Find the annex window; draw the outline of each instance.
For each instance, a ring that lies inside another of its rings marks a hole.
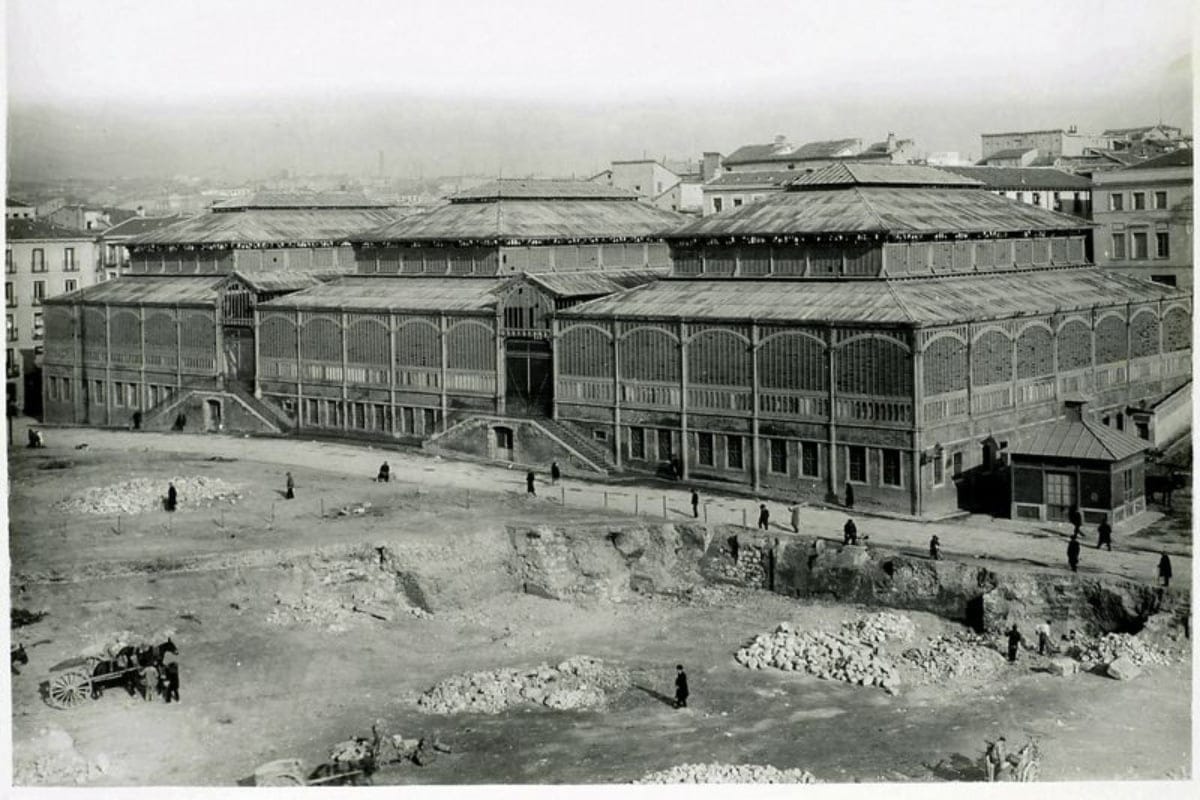
[[[1154,194],[1154,209],[1159,210],[1163,210],[1167,209],[1167,191],[1156,191]]]
[[[116,407],[121,407],[124,403],[124,393],[122,384],[118,382],[114,382],[112,385],[112,404]]]
[[[1041,194],[1038,192],[1033,192],[1031,196],[1031,203],[1036,206],[1041,206]]]
[[[726,461],[728,469],[743,469],[743,441],[741,436],[726,436]]]
[[[933,486],[939,486],[944,483],[945,473],[945,465],[942,455],[937,455],[932,462],[933,468]]]
[[[1124,494],[1127,499],[1132,496],[1134,492],[1135,481],[1134,480],[1135,474],[1133,469],[1123,471]]]
[[[701,465],[706,466],[714,466],[713,434],[702,432],[697,434],[697,440],[698,460]]]
[[[1175,275],[1163,274],[1159,274],[1157,275],[1151,275],[1149,279],[1153,282],[1172,287],[1177,286],[1177,280]]]
[[[743,205],[743,199],[740,197],[735,197],[732,202],[732,206],[735,208],[739,207]]]
[[[6,274],[11,274],[15,273],[15,269],[12,254],[11,248],[6,248],[5,267]]]
[[[814,442],[801,442],[800,447],[800,472],[802,476],[809,477],[820,477],[819,460],[819,445]]]
[[[74,292],[77,288],[77,280],[73,279],[66,279],[64,282],[64,292]]]
[[[6,306],[11,307],[15,306],[14,284],[11,282],[6,282],[5,287],[5,298]]]
[[[669,430],[661,429],[657,431],[657,436],[658,460],[667,462],[671,461],[673,457],[672,440],[671,432]]]
[[[1131,256],[1133,260],[1144,260],[1148,258],[1148,234],[1145,232],[1133,232],[1131,238],[1132,243],[1131,252]]]
[[[13,341],[16,337],[16,331],[14,323],[14,318],[12,314],[6,314],[6,337],[8,341]]]
[[[46,272],[44,249],[39,248],[32,249],[31,260],[31,268],[33,272]]]
[[[38,306],[45,297],[45,281],[34,281],[32,285],[32,291],[33,303]]]
[[[630,457],[636,459],[645,459],[645,429],[640,427],[630,427]]]
[[[901,461],[901,455],[900,451],[892,449],[882,449],[882,477],[884,485],[898,487],[902,485]]]
[[[1110,201],[1109,206],[1109,211],[1123,211],[1124,209],[1123,195],[1119,193],[1112,193],[1109,198]]]
[[[1111,258],[1115,260],[1121,260],[1125,259],[1126,243],[1125,234],[1121,233],[1112,234]]]
[[[402,424],[404,433],[415,434],[415,409],[411,407],[402,407]]]
[[[849,480],[853,482],[864,483],[867,481],[866,448],[862,446],[850,446],[848,449],[848,464]]]
[[[61,377],[62,395],[62,399],[66,401],[72,400],[73,396],[71,379],[67,377]]]
[[[33,314],[33,327],[32,338],[35,340],[40,340],[44,338],[44,326],[43,315],[40,311]]]
[[[723,207],[723,202],[722,198],[713,198],[713,209],[714,213],[718,213],[722,211]]]
[[[769,468],[772,473],[787,474],[788,470],[787,449],[787,444],[785,440],[779,439],[770,439],[770,463]]]
[[[963,454],[960,452],[955,452],[952,457],[952,476],[957,478],[963,474]]]
[[[1025,192],[1016,192],[1016,201],[1020,203],[1025,203]]]
[[[513,429],[506,427],[495,427],[496,445],[498,449],[511,451],[514,446],[514,442]]]
[[[426,435],[432,434],[435,430],[437,419],[437,410],[428,408],[423,410],[424,417],[423,422],[424,426],[423,431]]]
[[[1133,210],[1145,210],[1145,192],[1132,192],[1132,206]]]
[[[1165,232],[1157,232],[1155,239],[1156,243],[1155,254],[1156,258],[1169,258],[1170,254],[1170,240],[1169,233]]]
[[[75,249],[72,247],[65,247],[63,255],[63,267],[64,271],[77,271],[78,269],[77,263],[75,257]]]

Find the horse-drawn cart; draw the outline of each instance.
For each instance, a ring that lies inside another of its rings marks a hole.
[[[378,741],[358,738],[337,744],[332,750],[329,761],[309,773],[301,759],[293,758],[281,759],[261,765],[254,772],[254,786],[311,786],[334,785],[365,785],[371,783],[371,776],[377,769]]]
[[[154,699],[164,670],[164,655],[178,652],[169,632],[162,635],[163,640],[156,644],[151,643],[157,637],[139,637],[126,634],[116,635],[100,645],[88,649],[78,658],[56,672],[47,681],[45,698],[48,704],[59,709],[73,708],[100,697],[106,688],[123,687],[132,694],[139,694],[146,700]]]

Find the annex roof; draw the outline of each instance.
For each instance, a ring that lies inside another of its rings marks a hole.
[[[797,145],[786,142],[778,142],[742,146],[722,160],[724,165],[731,165],[775,161],[798,161],[837,158],[856,153],[861,149],[861,140],[854,138],[818,141]]]
[[[981,159],[981,163],[993,160],[1019,158],[1032,151],[1038,148],[1026,147],[1024,148],[1013,148],[996,151]]]
[[[371,275],[367,276],[346,276],[259,304],[258,308],[264,310],[284,308],[317,309],[342,308],[369,311],[386,311],[390,310],[420,312],[470,313],[488,311],[494,307],[495,301],[492,291],[502,279],[493,277],[424,277],[396,275]]]
[[[81,231],[56,224],[45,219],[34,218],[32,219],[6,219],[6,237],[7,241],[32,240],[61,240],[94,241],[99,233],[91,231]]]
[[[793,170],[763,170],[765,171],[742,172],[726,172],[722,173],[706,183],[705,187],[720,188],[750,186],[782,186],[797,177],[797,172]]]
[[[990,189],[1004,190],[1009,189],[1037,189],[1075,191],[1091,189],[1091,181],[1083,177],[1052,168],[1040,167],[955,166],[944,166],[939,169],[979,181]]]
[[[286,244],[324,244],[344,242],[352,235],[395,220],[397,214],[387,209],[311,209],[249,210],[235,213],[227,212],[202,214],[131,238],[128,243],[132,245],[178,245],[183,244],[280,246]]]
[[[345,274],[340,272],[325,270],[294,270],[248,271],[235,270],[226,278],[239,280],[255,291],[268,293],[296,291],[312,287]]]
[[[107,239],[136,236],[144,234],[175,223],[185,218],[180,214],[159,217],[146,217],[134,216],[116,224],[103,231],[103,237]]]
[[[1126,170],[1139,170],[1193,166],[1193,152],[1191,148],[1181,148],[1147,160],[1125,167]]]
[[[361,209],[386,208],[388,204],[369,200],[363,193],[346,191],[336,192],[284,192],[260,191],[249,195],[236,197],[214,204],[211,208],[217,212],[237,211],[252,209]]]
[[[671,231],[669,239],[690,239],[815,236],[873,234],[883,236],[930,236],[940,234],[986,234],[1089,229],[1090,224],[1078,218],[1010,200],[987,191],[966,188],[848,185],[838,188],[808,187],[803,191],[785,191],[723,213],[704,217]]]
[[[1090,266],[989,273],[867,280],[794,281],[771,279],[666,279],[581,304],[558,313],[564,316],[778,322],[802,323],[883,324],[916,327],[1011,317],[1018,314],[1044,314],[1188,296],[1178,290]]]
[[[528,273],[521,276],[558,297],[592,297],[610,294],[664,278],[670,273],[669,268],[652,269],[648,268],[597,271]]]
[[[634,200],[613,200],[502,199],[489,202],[456,202],[387,224],[377,229],[351,237],[352,241],[381,243],[464,242],[491,244],[518,242],[589,241],[659,239],[682,223],[687,217]]]
[[[1110,428],[1086,418],[1082,420],[1062,420],[1021,435],[1011,451],[1014,455],[1114,462],[1121,461],[1145,450],[1149,443],[1127,433]]]
[[[815,187],[856,185],[861,186],[924,186],[973,187],[982,185],[979,180],[948,172],[936,167],[917,165],[876,164],[851,162],[832,164],[796,175],[788,184],[789,190],[805,190]]]
[[[451,204],[485,202],[508,199],[527,200],[633,200],[637,198],[637,194],[628,190],[586,180],[534,179],[498,179],[486,184],[451,195],[449,199]]]
[[[190,276],[168,275],[126,275],[67,293],[44,299],[42,304],[72,304],[76,303],[155,306],[209,306],[215,303],[217,286],[227,277],[223,275],[198,275]]]

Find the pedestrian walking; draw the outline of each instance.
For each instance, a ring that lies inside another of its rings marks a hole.
[[[550,472],[551,478],[551,485],[557,485],[558,482],[561,476],[561,472],[557,461],[552,461]]]
[[[932,535],[929,545],[930,557],[933,560],[941,560],[940,541],[938,535]]]
[[[1167,553],[1163,552],[1158,565],[1158,574],[1164,588],[1169,587],[1169,583],[1172,576],[1172,569],[1171,562]]]
[[[857,527],[852,519],[848,519],[843,528],[844,536],[844,544],[849,545],[857,544]]]
[[[800,520],[800,514],[801,504],[798,499],[793,505],[788,507],[791,518],[791,524],[794,532],[799,534]]]
[[[1082,524],[1082,516],[1077,505],[1072,505],[1068,512],[1068,519],[1073,528],[1075,535],[1080,535]]]
[[[526,478],[527,494],[530,496],[536,496],[535,481],[535,473],[531,470],[527,472]]]
[[[176,488],[172,482],[169,482],[165,505],[165,510],[168,512],[175,512],[177,505],[177,492]]]
[[[1051,631],[1050,622],[1047,620],[1036,627],[1036,631],[1038,639],[1038,651],[1039,655],[1047,655],[1051,649]]]
[[[286,484],[285,499],[294,499],[295,496],[294,491],[294,480],[292,474],[290,472],[286,472]]]
[[[1077,572],[1078,568],[1081,546],[1077,535],[1073,533],[1067,547],[1067,559],[1072,572]]]
[[[768,508],[765,504],[760,504],[760,510],[758,520],[758,528],[764,530],[769,530],[769,518],[770,516]]]
[[[1017,659],[1018,649],[1022,642],[1022,637],[1015,622],[1007,634],[1007,641],[1008,659],[1010,663],[1015,663]]]
[[[692,488],[691,493],[690,500],[694,518],[698,518],[699,514],[698,510],[699,506],[699,497],[698,492]]]
[[[685,671],[682,665],[677,665],[677,674],[675,680],[675,708],[686,708],[689,695],[688,679]]]
[[[179,667],[175,654],[168,651],[162,655],[163,670],[162,683],[165,702],[180,702],[179,690],[180,686]]]
[[[389,482],[390,476],[390,465],[385,461],[380,467],[377,476],[377,482]]]
[[[853,488],[849,481],[845,483],[845,507],[849,509],[854,509],[854,493]]]
[[[1111,544],[1112,540],[1112,528],[1106,518],[1098,527],[1098,540],[1096,548],[1099,549],[1103,546],[1111,553],[1112,548]]]

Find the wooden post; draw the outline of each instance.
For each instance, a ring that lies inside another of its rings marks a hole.
[[[447,425],[448,402],[446,382],[448,354],[447,350],[448,328],[446,315],[442,312],[439,316],[440,364],[440,430],[445,433]]]
[[[677,331],[679,347],[680,373],[680,459],[681,463],[680,476],[683,481],[688,480],[689,472],[689,440],[688,417],[688,371],[687,342],[686,338],[687,328],[686,324],[681,320],[678,325]],[[664,497],[664,519],[666,517]]]
[[[974,419],[974,406],[973,402],[974,392],[973,369],[973,353],[974,325],[968,325],[966,335],[966,371],[967,393],[968,419]]]
[[[564,509],[566,505],[565,500],[565,487],[560,486],[560,502]]]
[[[106,303],[104,307],[106,345],[105,350],[105,405],[106,409],[105,420],[105,425],[112,425],[112,410],[113,402],[111,378],[112,365],[111,358],[111,306]]]
[[[388,315],[389,339],[388,378],[390,406],[389,410],[391,433],[393,437],[397,436],[400,432],[402,421],[397,414],[396,402],[397,384],[396,378],[397,366],[396,362],[397,352],[396,340],[397,334],[397,328],[395,310],[389,308]]]
[[[502,303],[498,302],[494,321],[495,357],[495,375],[496,383],[494,389],[495,412],[499,415],[504,415],[506,411],[505,388],[507,380],[504,341],[502,334],[503,327],[502,322]]]
[[[666,520],[668,519],[668,504],[667,497],[664,495],[662,498],[662,510],[663,519]]]
[[[759,490],[761,486],[760,471],[759,419],[760,409],[760,389],[759,362],[760,330],[757,323],[752,323],[751,328],[751,357],[752,406],[751,413],[752,428],[751,443],[751,458],[752,484],[755,491]]]
[[[921,465],[921,457],[924,443],[923,436],[924,425],[923,402],[924,391],[923,382],[923,362],[922,331],[914,328],[911,335],[913,372],[913,388],[912,463],[911,480],[912,514],[921,515],[923,508],[923,477]]]
[[[635,497],[635,516],[640,516],[640,496],[635,492],[634,499]]]
[[[303,371],[302,348],[302,327],[301,312],[298,307],[295,311],[296,355],[296,382],[297,404],[297,429],[302,430],[306,425],[305,403],[303,393]]]
[[[262,399],[261,377],[261,329],[259,313],[257,309],[257,304],[251,299],[251,329],[254,342],[254,396],[259,399]]]
[[[1132,303],[1126,303],[1126,355],[1125,359],[1126,365],[1126,404],[1131,403],[1133,399],[1132,376]]]
[[[145,319],[145,305],[138,306],[139,316],[139,339],[140,351],[139,374],[140,379],[139,392],[139,410],[147,405],[146,400],[147,400],[148,390],[146,384],[146,342]]]
[[[619,323],[614,319],[611,323],[611,342],[613,350],[612,358],[613,364],[613,417],[614,439],[614,460],[616,469],[621,470],[623,462],[623,447],[621,417],[621,411],[620,354]]]
[[[551,321],[551,328],[550,349],[552,373],[552,393],[551,418],[557,420],[559,416],[559,385],[560,381],[559,368],[559,360],[557,356],[557,349],[559,338],[559,320],[555,316]]]
[[[216,374],[216,388],[222,391],[225,387],[225,354],[223,344],[224,339],[223,330],[222,299],[222,294],[219,292],[213,306],[214,340],[214,367]]]
[[[826,330],[826,352],[828,419],[828,451],[827,455],[828,465],[828,499],[837,500],[839,492],[837,468],[838,460],[837,456],[838,452],[836,424],[837,415],[836,410],[837,395],[836,391],[837,369],[837,355],[835,346],[836,332],[835,328],[831,325]]]
[[[347,338],[349,326],[348,321],[348,314],[343,307],[339,316],[339,328],[341,344],[341,357],[340,364],[341,384],[342,428],[346,432],[350,427],[352,411],[350,407],[348,387],[348,347]]]

